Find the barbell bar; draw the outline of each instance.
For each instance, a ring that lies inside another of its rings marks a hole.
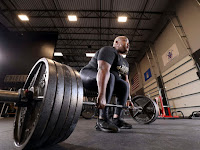
[[[26,95],[27,92],[31,92],[32,94],[32,91],[27,91],[26,93],[24,89],[19,89],[18,92],[13,91],[1,90],[0,91],[0,101],[5,102],[10,102],[17,103],[21,100],[19,99],[23,99],[22,95]],[[111,107],[127,108],[129,108],[121,105],[111,104],[107,104],[104,106]],[[41,100],[45,97],[41,96],[37,96],[39,97],[31,97],[27,98],[29,97],[23,97],[25,98],[37,100]],[[89,105],[96,106],[96,103],[94,102],[85,101],[84,100],[83,105]],[[132,108],[130,107],[129,107],[130,109]]]
[[[0,90],[0,101],[5,102],[18,102],[20,99],[20,92],[19,94],[20,90],[19,92],[12,91]]]
[[[32,91],[26,91],[23,89],[19,89],[18,92],[13,91],[1,90],[0,91],[0,101],[10,103],[8,102],[15,103],[16,103],[17,106],[20,105],[20,102],[23,102],[23,99],[25,103],[26,102],[29,100],[40,101],[43,101],[41,100],[45,98],[42,96],[33,97],[33,93],[34,94]],[[116,107],[125,109],[140,110],[142,111],[142,107],[130,107],[132,106],[127,107],[122,105],[112,104],[108,104],[108,103],[104,106],[109,107]],[[97,104],[98,103],[86,101],[83,101],[83,105],[87,105],[96,106]],[[28,93],[32,96],[27,96],[27,92]],[[30,94],[31,92],[32,94]],[[24,105],[23,107],[25,107]]]
[[[110,107],[115,107],[124,108],[128,108],[121,105],[110,104],[106,104],[105,106]],[[84,101],[83,104],[84,105],[89,105],[96,106],[96,103],[95,102],[91,102],[87,101],[89,102]]]
[[[65,140],[70,136],[74,129],[76,125],[82,109],[82,105],[96,105],[96,103],[90,102],[83,102],[83,87],[81,79],[79,73],[74,69],[68,66],[46,58],[42,58],[38,60],[31,70],[24,85],[22,89],[17,92],[11,91],[0,90],[0,101],[7,102],[15,102],[17,107],[14,123],[14,144],[16,148],[23,149],[34,149],[43,146],[56,144]],[[156,103],[149,98],[142,96],[137,96],[132,99],[135,108],[129,109],[131,116],[139,123],[147,124],[155,121],[158,115],[158,107]],[[120,105],[106,104],[107,106],[114,107],[124,107]]]
[[[116,107],[125,109],[129,109],[137,111],[142,112],[142,107],[139,106],[135,107],[130,107],[132,106],[127,107],[122,105],[110,104],[107,103],[105,106],[108,107]],[[96,103],[94,102],[85,101],[84,100],[83,105],[87,105],[96,106]]]

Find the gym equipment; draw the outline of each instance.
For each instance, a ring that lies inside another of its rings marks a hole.
[[[163,101],[161,96],[155,98],[156,103],[158,106],[159,108],[159,100],[160,102],[161,107],[159,111],[158,110],[159,113],[158,118],[165,118],[163,119],[167,118],[171,119],[170,118],[172,119],[179,118],[179,116],[175,116],[171,113],[170,106],[165,106],[163,105]]]
[[[200,119],[200,111],[193,111],[192,114],[187,118],[192,119]]]
[[[174,118],[174,113],[176,113],[176,117],[175,118],[183,119],[185,117],[182,111],[174,111],[173,110],[172,115]]]
[[[139,107],[141,108],[142,112],[136,111],[134,110],[136,109],[129,109],[131,115],[133,119],[137,121],[138,123],[143,124],[148,124],[154,122],[157,118],[159,113],[159,109],[157,105],[154,101],[147,97],[140,95],[136,96],[132,99],[132,101],[133,103],[136,108]]]
[[[72,68],[68,66],[54,61],[46,58],[42,58],[38,60],[31,70],[23,88],[17,92],[0,90],[0,101],[7,102],[16,102],[17,110],[14,123],[14,143],[17,148],[24,149],[32,149],[43,146],[48,145],[52,145],[63,141],[67,139],[73,131],[76,125],[82,109],[83,101],[83,87],[81,79],[78,72]],[[158,115],[158,106],[150,99],[146,97],[140,96],[137,98],[133,98],[134,108],[129,108],[130,112],[132,116],[137,122],[142,123],[150,123],[154,121]],[[96,103],[90,102],[84,102],[84,105],[96,105]],[[117,107],[124,107],[119,105],[106,104],[106,106]]]
[[[92,119],[95,115],[96,109],[97,108],[93,106],[83,105],[82,109],[81,116],[86,119]],[[84,105],[84,102],[83,103]]]
[[[92,119],[94,117],[95,113],[95,109],[89,109],[87,108],[83,110],[81,114],[83,118],[88,119]]]

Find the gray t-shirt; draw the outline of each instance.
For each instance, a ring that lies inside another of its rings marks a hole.
[[[89,68],[96,69],[97,71],[98,65],[98,60],[102,60],[105,61],[111,65],[111,67],[110,72],[114,74],[114,75],[118,77],[123,78],[127,75],[129,74],[129,65],[127,61],[121,55],[117,53],[116,49],[114,47],[106,46],[104,47],[103,47],[95,53],[95,55],[90,61],[88,65],[83,68]]]

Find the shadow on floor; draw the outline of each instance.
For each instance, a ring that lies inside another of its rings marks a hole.
[[[39,150],[97,150],[94,148],[90,148],[82,146],[76,145],[65,143],[62,143],[52,146],[42,148],[36,149]]]
[[[124,134],[128,136],[130,136],[127,134],[131,134],[129,135],[133,134],[137,134],[150,135],[160,135],[158,136],[162,135],[169,136],[174,136],[174,134],[166,133],[162,133],[156,132],[158,133],[151,131],[152,132],[143,131],[145,132],[139,131],[126,131],[128,130],[124,131],[126,130],[122,131],[121,130],[120,134]]]

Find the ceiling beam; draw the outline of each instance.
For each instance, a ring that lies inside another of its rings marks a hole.
[[[93,50],[91,51],[99,50],[99,48],[61,48],[57,47],[59,48],[55,48],[55,50],[60,50],[58,49],[63,50],[84,50],[82,51],[89,50]],[[129,51],[140,51],[140,49],[132,49]]]
[[[106,40],[100,39],[102,40],[98,39],[67,39],[61,38],[63,39],[57,39],[60,41],[64,41],[62,40],[67,41],[78,41],[76,40],[81,41],[112,41],[113,43],[113,40],[108,40],[104,39]],[[142,42],[142,43],[147,41],[142,41],[144,40],[140,41],[130,41],[130,43],[137,42]]]
[[[112,27],[100,27],[103,29],[107,29],[116,30],[114,29],[121,30],[119,29],[124,30],[139,30],[152,31],[152,29],[150,28],[118,28],[114,27],[116,28]],[[58,28],[63,29],[99,29],[99,27],[95,27],[91,26],[92,27],[87,26],[86,28],[86,26],[80,27],[82,26],[76,27],[74,27],[70,26],[72,27],[68,26],[66,27],[60,26],[56,26],[56,29],[60,29]],[[43,28],[50,29],[55,29],[55,27],[51,26],[32,26],[32,28],[41,29],[45,29]],[[21,26],[16,26],[17,29],[18,28],[25,28]],[[15,27],[9,26],[6,28],[15,28]],[[26,28],[30,28],[31,27],[25,26]]]
[[[74,35],[72,34],[77,35],[81,35],[79,34],[84,35],[99,35],[99,33],[92,32],[88,33],[86,33],[78,32],[80,33],[76,32],[77,33],[71,32],[67,32],[65,33],[61,33],[58,35],[70,35],[68,34]],[[120,36],[125,34],[123,33],[115,33],[117,34],[112,33],[108,34],[109,33],[101,33],[101,35],[107,35]],[[126,36],[132,36],[132,34],[126,34]],[[142,35],[135,35],[138,36],[144,36]]]
[[[113,11],[107,10],[76,10],[60,9],[9,9],[11,10],[6,9],[2,9],[3,12],[11,11],[12,12],[35,12],[33,13],[38,12],[49,12],[47,11],[52,12],[81,12],[88,13],[86,12],[90,13],[93,12],[91,13],[95,12],[93,13],[99,13],[100,11],[104,13],[138,13],[153,14],[162,15],[163,13],[164,12],[156,11],[133,11],[129,10],[125,11],[121,10],[120,11],[112,10]]]
[[[8,12],[15,13],[16,15],[20,13],[26,13],[29,17],[30,18],[67,18],[67,15],[72,14],[78,15],[76,16],[79,18],[85,18],[83,19],[91,18],[100,19],[98,18],[105,19],[117,19],[117,17],[121,15],[125,15],[129,18],[127,19],[140,20],[151,20],[152,17],[148,15],[162,15],[163,13],[164,12],[154,11],[122,11],[100,10],[73,10],[55,9],[47,9],[47,8],[45,9],[6,9],[2,9],[2,12],[6,13]],[[143,17],[138,17],[138,15],[140,15]]]
[[[103,46],[98,44],[92,43],[90,44],[82,44],[78,45],[70,44],[57,44],[55,49],[63,49],[67,48],[68,49],[72,49],[73,51],[74,47],[76,49],[86,49],[90,50],[95,49],[99,49]],[[134,50],[139,51],[139,49],[135,49],[138,47],[134,46],[131,45],[131,46],[130,50]],[[88,48],[88,46],[93,46],[90,48]]]
[[[53,15],[49,16],[32,16],[30,15],[27,17],[32,18],[66,18],[68,17],[64,15],[63,17],[63,15],[61,16],[62,15],[58,16],[51,16]],[[99,17],[97,16],[85,17],[77,16],[79,20],[80,19],[99,19]],[[150,18],[142,18],[132,17],[128,17],[129,20],[150,20]],[[118,19],[118,17],[111,17],[107,16],[109,17],[100,17],[103,19]]]
[[[99,48],[56,48],[54,49],[59,49],[72,50],[78,49],[79,50],[99,50]]]

